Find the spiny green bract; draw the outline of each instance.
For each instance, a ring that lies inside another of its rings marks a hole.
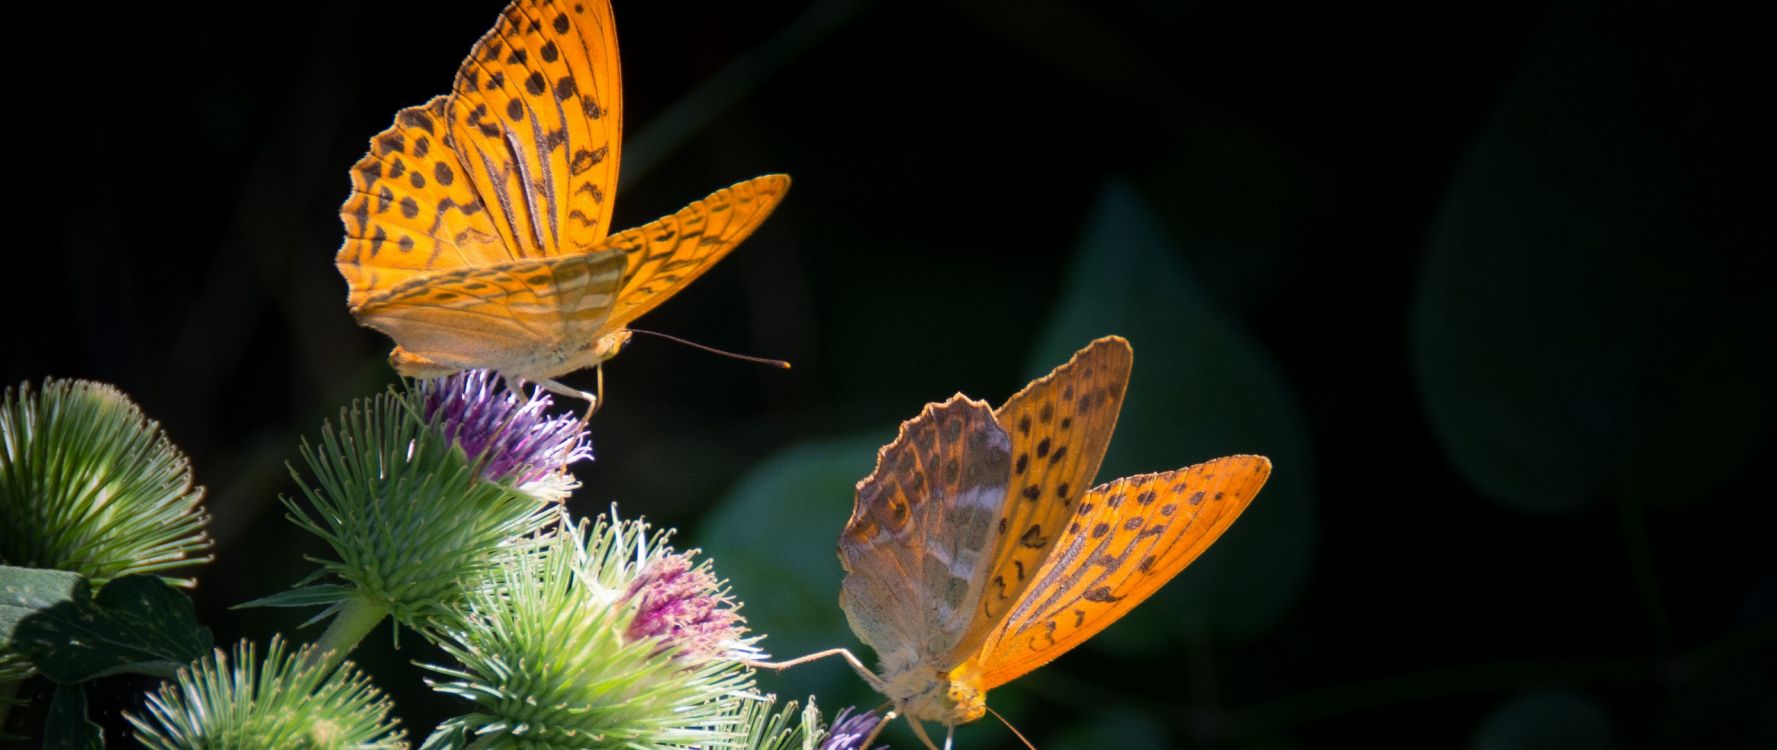
[[[0,564],[75,572],[96,588],[113,579],[132,574],[154,574],[175,585],[193,585],[190,579],[166,576],[171,571],[209,561],[210,542],[203,530],[209,519],[200,504],[202,488],[194,486],[189,461],[125,394],[111,386],[87,381],[51,379],[36,393],[27,382],[0,395]],[[21,679],[34,671],[21,657],[0,646],[0,683]]]
[[[158,574],[208,561],[209,542],[203,530],[208,518],[200,505],[202,488],[194,486],[188,461],[154,421],[147,419],[125,394],[109,385],[79,380],[47,380],[38,394],[27,383],[6,391],[0,401],[0,562],[21,567],[48,568],[80,573],[95,586],[128,574]],[[168,577],[169,583],[192,585],[189,579]]]
[[[147,699],[146,714],[125,713],[141,744],[154,750],[202,748],[213,750],[288,748],[295,750],[333,748],[406,748],[405,734],[390,715],[392,703],[349,663],[337,669],[313,666],[307,648],[292,654],[274,637],[262,663],[250,642],[235,647],[232,664],[221,650],[180,672],[176,682],[165,684]]]
[[[429,666],[449,679],[433,687],[475,703],[473,712],[444,723],[426,747],[502,747],[557,748],[620,747],[641,750],[684,748],[745,748],[749,731],[749,706],[762,700],[753,690],[753,673],[734,657],[756,653],[737,627],[729,650],[689,659],[667,638],[629,635],[637,609],[624,595],[649,564],[674,553],[660,534],[650,534],[648,525],[633,521],[612,523],[601,517],[596,525],[564,528],[533,553],[519,558],[494,585],[471,595],[467,612],[443,632],[441,643],[461,667]]]
[[[461,608],[466,586],[486,578],[512,550],[560,520],[559,505],[542,501],[507,482],[490,481],[448,437],[420,417],[422,394],[411,392],[404,396],[388,394],[357,402],[341,412],[338,425],[325,425],[319,445],[304,443],[301,452],[314,478],[296,477],[311,508],[286,499],[292,522],[329,543],[338,559],[321,561],[325,571],[345,580],[360,598],[385,608],[400,624],[426,632],[432,622]]]

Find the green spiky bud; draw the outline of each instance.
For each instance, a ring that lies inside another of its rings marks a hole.
[[[405,733],[391,716],[392,703],[349,663],[333,668],[312,663],[306,648],[291,654],[280,639],[274,638],[261,662],[252,644],[243,642],[234,648],[233,665],[221,650],[180,671],[175,682],[165,683],[147,698],[146,714],[125,713],[139,743],[155,750],[281,748],[303,749],[344,748],[406,748]]]
[[[342,412],[338,424],[324,426],[319,444],[304,443],[301,452],[314,478],[297,477],[310,508],[286,499],[292,522],[327,541],[337,557],[321,561],[325,572],[345,581],[352,593],[348,602],[366,631],[385,612],[407,627],[426,631],[433,621],[459,609],[466,591],[486,578],[514,548],[560,520],[559,506],[536,498],[509,479],[498,481],[483,474],[487,456],[468,456],[439,425],[426,419],[426,391],[416,390],[400,395],[388,394],[357,402]],[[348,650],[360,633],[328,641],[338,652]]]
[[[132,574],[154,574],[175,585],[192,586],[194,580],[164,574],[209,561],[210,542],[203,530],[209,519],[200,504],[203,488],[194,486],[189,461],[124,393],[108,385],[83,380],[49,380],[36,393],[27,382],[0,395],[0,564],[26,568],[46,568],[78,573],[96,588],[113,579]],[[8,648],[0,647],[0,686],[33,674],[31,666]]]
[[[619,747],[639,749],[742,747],[747,731],[743,713],[758,697],[752,693],[752,672],[732,657],[754,651],[736,616],[724,637],[699,630],[694,649],[667,632],[631,630],[638,615],[651,605],[632,591],[646,573],[674,554],[665,537],[638,521],[613,522],[601,517],[597,523],[560,530],[533,554],[520,557],[497,584],[472,595],[466,614],[446,631],[441,643],[461,667],[429,667],[449,679],[433,684],[436,689],[474,702],[474,712],[445,723],[427,746],[447,747],[465,744],[543,748]],[[694,596],[721,596],[718,581],[714,590],[700,590]],[[712,638],[724,647],[706,649]]]
[[[208,561],[207,515],[200,505],[203,489],[194,485],[188,460],[127,396],[112,386],[82,380],[47,380],[38,394],[26,383],[6,391],[0,401],[0,562],[18,567],[49,568],[79,573],[96,586],[129,574],[159,574]],[[167,582],[190,587],[191,579],[167,577]]]

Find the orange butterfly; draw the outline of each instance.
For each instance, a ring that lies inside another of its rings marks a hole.
[[[1174,471],[1124,478],[1086,490],[1102,460],[1119,413],[1133,358],[1128,341],[1113,335],[1093,342],[1047,376],[1030,384],[997,410],[959,394],[904,423],[896,440],[880,450],[876,470],[858,484],[854,512],[838,542],[846,572],[840,603],[854,632],[879,655],[880,673],[872,673],[848,651],[836,649],[765,667],[778,668],[829,655],[842,655],[912,723],[922,742],[933,745],[920,722],[938,722],[953,728],[985,715],[985,693],[1053,660],[1114,622],[1182,570],[1222,534],[1253,498],[1269,476],[1270,462],[1261,456],[1234,455]]]
[[[486,368],[597,404],[597,396],[561,386],[554,378],[604,362],[630,339],[626,326],[695,279],[747,237],[778,203],[790,184],[785,175],[768,175],[732,186],[647,225],[611,235],[609,227],[621,147],[621,88],[615,30],[609,0],[515,0],[462,63],[452,93],[397,113],[393,126],[372,139],[370,150],[352,169],[353,192],[341,209],[347,237],[335,260],[349,287],[348,305],[359,322],[390,335],[398,344],[389,358],[398,372],[411,377],[437,377],[465,369]]]

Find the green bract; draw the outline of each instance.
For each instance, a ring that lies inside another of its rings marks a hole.
[[[38,393],[27,382],[0,395],[0,563],[22,569],[50,569],[76,573],[94,587],[130,574],[159,574],[208,561],[209,540],[203,531],[208,519],[200,504],[202,489],[194,486],[188,460],[122,392],[108,385],[80,380],[47,380]],[[0,685],[28,676],[33,670],[8,646],[0,642]],[[170,584],[191,586],[191,578],[166,577]]]
[[[647,525],[633,521],[613,523],[602,518],[595,524],[563,529],[535,551],[519,558],[494,585],[470,595],[466,613],[444,631],[441,643],[461,667],[429,666],[448,678],[433,687],[475,703],[473,712],[445,722],[427,743],[427,747],[626,748],[746,748],[749,704],[762,701],[753,691],[753,673],[729,654],[686,660],[669,638],[628,636],[636,611],[624,594],[648,564],[672,554],[662,534],[650,534]],[[736,638],[735,653],[745,652],[752,639]]]
[[[286,498],[292,521],[330,544],[338,558],[322,561],[323,569],[348,583],[353,600],[386,611],[402,624],[425,632],[433,621],[460,607],[466,590],[487,577],[516,546],[558,521],[559,509],[511,486],[485,479],[474,462],[439,431],[420,419],[419,396],[410,393],[405,397],[389,394],[357,402],[341,412],[338,425],[325,425],[319,445],[304,443],[301,452],[314,477],[311,483],[296,475],[311,509]]]
[[[196,748],[227,750],[235,748],[406,748],[405,734],[389,714],[393,704],[350,664],[335,668],[312,666],[306,649],[292,653],[275,637],[261,662],[250,642],[236,645],[233,666],[221,650],[180,672],[176,682],[165,684],[147,699],[147,716],[126,713],[140,743],[154,750]]]
[[[188,459],[167,439],[157,423],[147,418],[123,393],[108,385],[80,380],[47,380],[39,393],[26,383],[0,397],[0,562],[13,566],[64,570],[78,573],[96,585],[128,574],[158,574],[208,561],[209,541],[203,531],[207,518],[200,505],[202,489],[194,486]],[[191,579],[167,578],[168,582],[191,586]]]

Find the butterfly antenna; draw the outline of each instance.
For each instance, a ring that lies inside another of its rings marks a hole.
[[[989,707],[982,706],[1011,731],[1029,750],[1036,750],[1035,746],[1000,714]]]
[[[739,354],[717,349],[663,333],[639,329],[629,328],[630,332],[650,335],[714,354],[743,361],[766,365],[782,369],[791,369],[791,365],[788,361]]]

